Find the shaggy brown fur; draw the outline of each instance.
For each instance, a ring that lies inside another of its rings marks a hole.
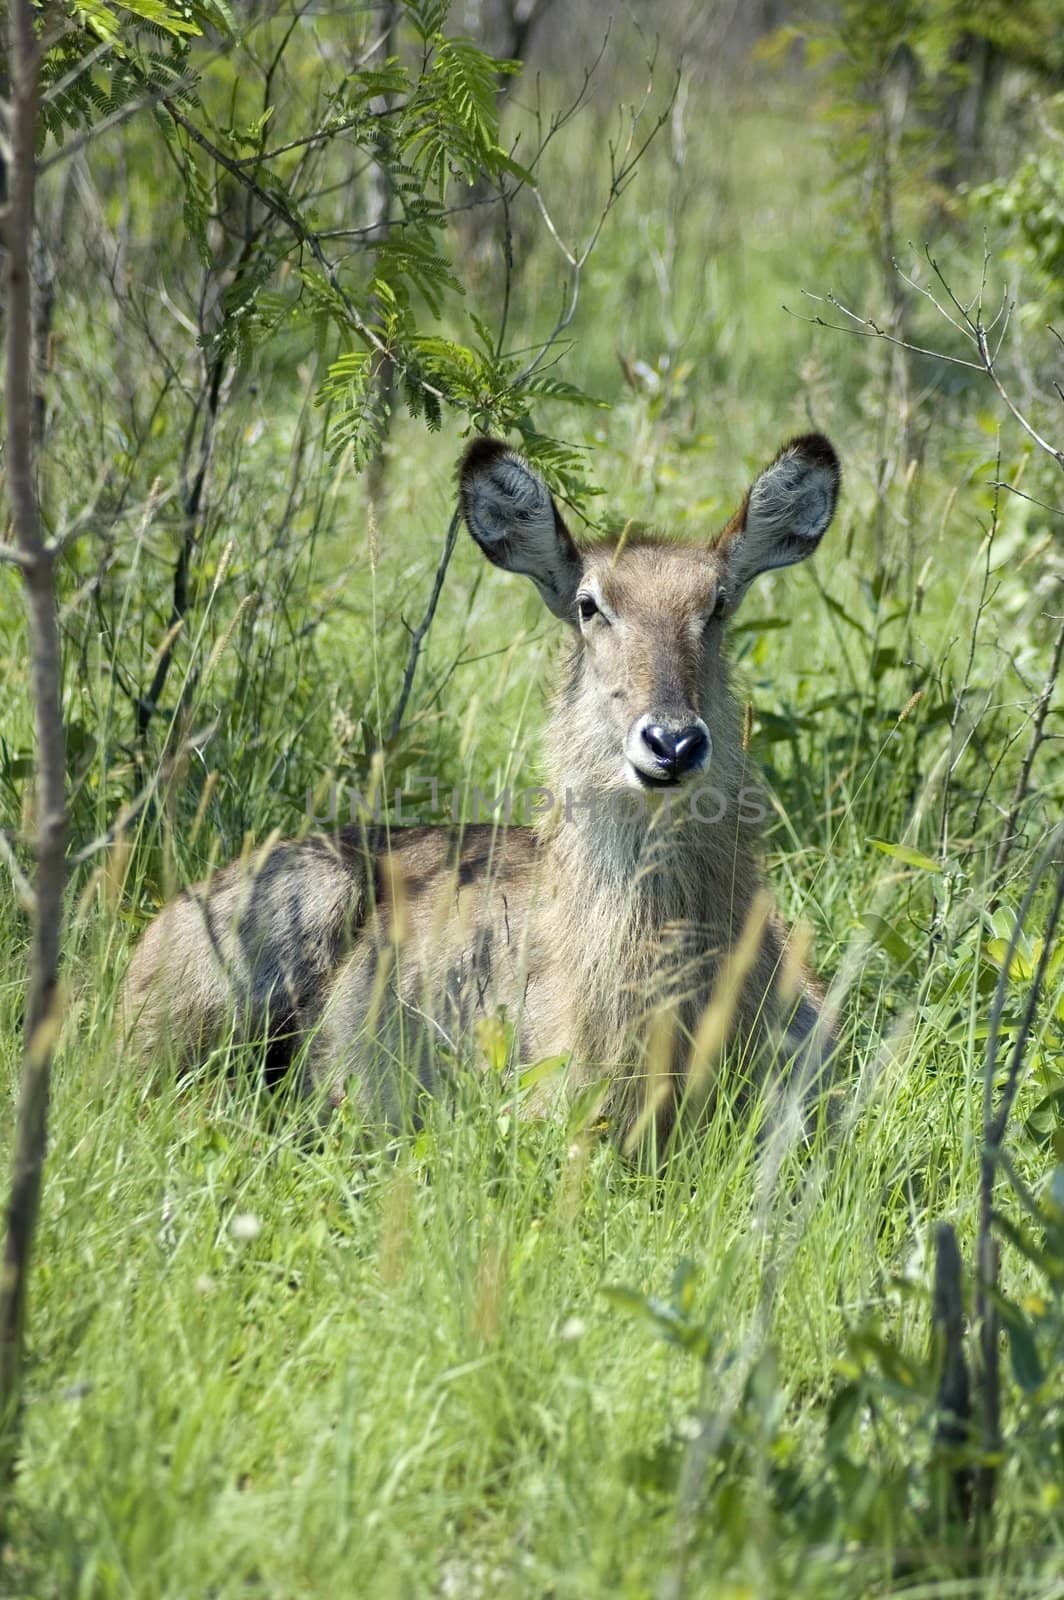
[[[540,478],[499,440],[474,440],[460,466],[461,507],[474,538],[493,563],[532,578],[548,606],[574,630],[571,658],[554,700],[548,732],[548,786],[557,804],[541,827],[342,829],[334,837],[282,842],[179,896],[160,912],[134,954],[122,996],[123,1022],[142,1060],[155,1061],[168,1044],[180,1065],[191,1064],[228,1037],[300,1040],[310,1033],[306,1081],[333,1099],[354,1089],[369,1116],[394,1124],[409,1112],[419,1088],[436,1088],[448,1067],[470,1053],[474,1023],[503,1011],[514,1028],[514,1056],[521,1064],[571,1053],[568,1088],[603,1078],[616,1127],[669,1125],[680,1090],[705,1104],[727,1045],[730,1072],[773,1058],[810,1082],[819,1076],[834,1041],[815,984],[793,955],[761,885],[756,798],[721,645],[726,622],[757,572],[801,560],[815,548],[832,517],[839,474],[832,446],[815,434],[790,442],[759,477],[716,544],[696,545],[643,537],[577,546]]]

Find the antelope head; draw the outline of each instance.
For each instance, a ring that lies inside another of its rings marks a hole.
[[[575,647],[570,671],[551,725],[555,748],[568,752],[567,767],[591,791],[672,789],[714,769],[714,782],[729,783],[731,759],[722,747],[735,720],[721,649],[724,629],[754,579],[764,571],[801,562],[815,551],[833,516],[840,476],[836,453],[826,437],[814,433],[791,440],[753,482],[740,507],[714,542],[692,543],[645,535],[576,542],[544,482],[529,464],[498,439],[478,438],[468,447],[460,467],[460,507],[474,540],[493,564],[531,578],[549,609],[572,628]]]

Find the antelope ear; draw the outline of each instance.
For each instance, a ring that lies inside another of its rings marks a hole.
[[[548,607],[558,616],[572,620],[573,602],[583,567],[576,547],[545,483],[526,461],[500,440],[482,436],[471,441],[459,466],[460,507],[470,532],[487,559],[503,569],[531,577]]]
[[[810,434],[795,438],[783,447],[770,465],[756,478],[740,508],[720,537],[718,547],[726,559],[729,608],[738,602],[750,582],[762,572],[802,561],[814,552],[833,518],[840,480],[839,460],[831,443],[821,434]]]

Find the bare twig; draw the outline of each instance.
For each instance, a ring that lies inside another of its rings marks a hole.
[[[0,857],[6,866],[11,877],[16,896],[23,910],[32,917],[36,914],[36,896],[32,884],[22,869],[7,831],[0,827]]]
[[[428,604],[421,620],[412,633],[407,661],[400,693],[386,732],[386,739],[391,740],[396,736],[401,726],[410,695],[421,649],[434,619],[448,568],[453,555],[460,523],[460,511],[456,509],[449,524]]]
[[[1003,489],[1015,496],[1048,511],[1054,515],[1064,517],[1064,507],[1056,506],[1027,493],[1016,486],[1003,481],[993,480],[987,480],[987,486],[996,489]]]
[[[649,81],[642,103],[631,114],[627,137],[621,145],[610,144],[611,181],[599,215],[582,249],[571,248],[564,243],[539,190],[535,190],[535,199],[548,232],[569,268],[570,278],[568,295],[551,333],[513,381],[514,388],[520,387],[541,367],[548,354],[573,321],[580,298],[583,272],[600,236],[607,219],[653,140],[670,118],[681,80],[679,71],[665,105],[654,120],[642,141],[636,144],[636,131],[652,93],[654,61],[650,61]]]
[[[384,486],[387,459],[385,445],[391,430],[395,398],[395,364],[389,358],[374,362],[368,397],[369,410],[376,420],[374,443],[367,470],[369,497],[375,503],[379,500]],[[371,164],[367,179],[367,203],[370,223],[376,230],[372,240],[378,247],[386,245],[389,239],[395,199],[393,178],[386,139],[380,152],[381,159]],[[380,63],[395,55],[400,17],[399,0],[384,0],[382,19],[384,31],[380,43]],[[391,97],[383,96],[374,101],[374,109],[387,113],[392,109]],[[379,316],[382,309],[379,298],[374,296],[373,315]]]
[[[34,34],[36,10],[31,0],[11,0],[9,11],[9,66],[11,82],[11,160],[8,173],[6,347],[6,421],[7,485],[15,543],[23,555],[22,570],[27,603],[37,751],[37,879],[25,1021],[22,1080],[16,1118],[12,1177],[6,1216],[3,1274],[0,1278],[0,1495],[10,1487],[20,1435],[27,1290],[45,1160],[52,1055],[59,1024],[58,970],[65,876],[65,754],[61,699],[61,662],[54,575],[54,557],[43,540],[34,478],[33,445],[34,405],[31,285],[40,53]]]
[[[799,320],[834,331],[887,341],[915,354],[923,355],[942,362],[976,371],[982,370],[980,363],[966,360],[932,348],[920,346],[891,334],[871,318],[863,318],[842,305],[833,295],[820,296],[803,290],[803,295],[809,299],[834,306],[841,314],[853,319],[856,326],[846,326],[831,322],[818,314],[806,317],[783,304],[782,309],[789,315]]]
[[[888,331],[873,318],[862,316],[843,305],[833,294],[818,295],[803,291],[806,298],[832,307],[848,320],[849,326],[830,321],[818,314],[807,318],[784,307],[788,314],[815,325],[846,333],[885,341],[906,351],[949,364],[981,372],[989,379],[1007,409],[1034,444],[1064,468],[1064,449],[1057,447],[1037,430],[1016,404],[1000,377],[996,363],[1012,309],[1007,292],[1003,291],[1002,304],[989,327],[983,323],[983,300],[990,256],[985,246],[982,271],[974,316],[958,297],[934,257],[927,251],[927,259],[955,312],[950,312],[927,288],[895,266],[902,280],[927,299],[950,325],[973,345],[979,359],[972,361],[935,349],[917,345]],[[990,336],[998,321],[1004,319],[996,350],[990,348]]]
[[[174,568],[171,610],[163,643],[159,651],[151,683],[146,694],[138,700],[136,710],[137,747],[142,748],[169,674],[177,639],[188,608],[189,574],[192,554],[200,524],[203,495],[212,458],[221,401],[222,386],[227,364],[224,350],[219,346],[210,369],[206,387],[206,412],[200,441],[199,458],[195,474],[184,498],[182,538]]]
[[[949,827],[951,816],[951,779],[972,736],[971,726],[957,749],[957,739],[962,716],[968,699],[981,625],[993,595],[991,588],[992,563],[995,539],[999,529],[1000,491],[995,489],[991,521],[984,544],[985,554],[981,586],[974,620],[969,635],[969,643],[964,673],[955,691],[949,724],[950,754],[942,780],[942,805],[939,834],[939,858],[945,861],[949,843]],[[943,900],[931,928],[932,941],[940,936],[947,904]],[[1000,455],[996,467],[1000,475]]]
[[[981,324],[976,327],[975,336],[984,369],[998,393],[1001,399],[1015,419],[1036,445],[1055,460],[1064,470],[1064,450],[1056,448],[1040,434],[1023,415],[1010,396],[999,378],[988,346],[986,331]]]

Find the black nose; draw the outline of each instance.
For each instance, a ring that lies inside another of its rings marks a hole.
[[[660,725],[650,724],[643,728],[641,737],[665,775],[674,778],[678,778],[695,768],[704,760],[709,745],[705,729],[697,723],[676,731],[668,729]]]

